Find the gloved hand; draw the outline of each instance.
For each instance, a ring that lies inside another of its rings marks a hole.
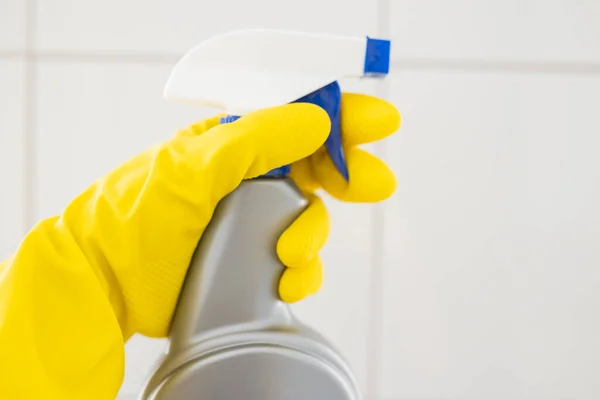
[[[330,130],[330,120],[323,110],[311,104],[292,104],[254,112],[230,124],[218,125],[218,117],[197,123],[177,133],[175,137],[138,155],[97,181],[69,204],[61,215],[41,221],[25,237],[16,253],[0,265],[0,361],[0,398],[45,398],[49,399],[114,398],[122,380],[124,352],[123,343],[135,332],[154,337],[166,336],[191,256],[220,199],[235,189],[242,180],[259,176],[281,165],[293,163],[291,176],[310,199],[310,206],[283,234],[277,244],[277,253],[287,268],[280,282],[280,296],[287,302],[297,301],[318,290],[323,272],[318,253],[328,236],[329,222],[327,211],[315,192],[320,187],[341,201],[374,202],[390,197],[396,186],[395,177],[384,163],[355,146],[387,137],[399,128],[400,117],[395,108],[387,102],[363,95],[344,94],[342,100],[342,138],[350,176],[349,184],[339,175],[322,146]]]
[[[261,175],[276,167],[293,162],[291,176],[310,199],[309,208],[284,232],[277,245],[277,252],[286,269],[280,283],[280,297],[287,302],[294,302],[316,292],[322,283],[322,266],[318,254],[329,234],[329,218],[324,204],[314,192],[321,187],[341,201],[372,202],[383,200],[392,194],[396,186],[394,175],[384,163],[356,146],[386,137],[399,129],[400,115],[390,103],[364,95],[344,94],[342,101],[342,139],[350,177],[349,185],[336,170],[323,145],[330,128],[330,122],[324,110],[309,104],[292,104],[251,113],[231,124],[219,125],[219,116],[195,124],[177,133],[173,139],[150,149],[130,160],[99,180],[69,204],[59,219],[45,221],[43,225],[50,224],[73,243],[62,248],[64,262],[87,261],[105,287],[126,338],[136,332],[152,337],[166,336],[182,283],[194,249],[218,202],[243,180]]]
[[[283,164],[294,162],[291,176],[310,199],[310,205],[282,236],[277,245],[277,253],[286,267],[279,289],[281,298],[288,302],[297,301],[317,291],[321,285],[322,267],[318,254],[329,234],[329,219],[324,203],[313,193],[320,187],[339,199],[347,201],[378,201],[390,196],[396,186],[394,175],[382,161],[355,147],[361,144],[377,140],[396,131],[399,126],[399,114],[389,103],[366,96],[345,94],[342,100],[342,135],[351,180],[349,185],[336,170],[323,145],[330,129],[330,123],[325,113],[313,105],[295,104],[257,112],[246,116],[231,124],[218,125],[218,117],[203,121],[179,132],[174,139],[141,155],[110,174],[96,185],[96,189],[89,193],[93,203],[103,200],[110,206],[88,209],[90,202],[85,196],[72,204],[65,214],[65,221],[72,219],[74,230],[80,225],[85,208],[91,211],[82,219],[89,223],[89,233],[109,261],[104,267],[106,276],[113,276],[121,289],[127,316],[124,331],[159,337],[166,335],[191,255],[219,200],[237,187],[241,180],[258,176]]]

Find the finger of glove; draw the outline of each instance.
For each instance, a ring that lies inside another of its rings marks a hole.
[[[339,173],[325,150],[321,148],[312,158],[312,170],[324,189],[332,196],[342,201],[368,203],[381,201],[391,196],[396,189],[397,185],[395,174],[382,160],[359,148],[347,148],[345,153],[350,178],[348,183]]]
[[[398,111],[392,104],[381,99],[361,94],[343,93],[341,118],[342,132],[342,139],[345,148],[349,149],[358,145],[379,140],[388,136],[398,130],[401,122],[401,117]],[[292,165],[290,176],[304,193],[313,193],[323,186],[313,171],[313,159],[304,159]],[[325,174],[326,179],[331,175]],[[338,176],[337,173],[330,176]]]
[[[395,106],[385,100],[363,94],[343,93],[341,105],[341,122],[342,140],[345,147],[351,147],[380,140],[391,135],[399,129],[401,122],[401,115]]]
[[[315,152],[325,141],[330,129],[330,120],[325,111],[317,106],[305,103],[296,103],[261,110],[247,114],[235,122],[219,125],[198,136],[182,137],[172,142],[169,151],[179,162],[173,168],[187,171],[183,185],[193,192],[210,190],[212,199],[217,201],[235,189],[243,179],[255,177],[266,173],[273,169],[302,159]]]
[[[311,196],[309,205],[306,209],[284,232],[280,237],[277,244],[277,253],[280,260],[286,267],[293,268],[301,268],[312,260],[318,257],[319,252],[326,242],[330,229],[330,219],[326,208],[322,200],[316,196]]]
[[[307,264],[299,268],[287,268],[283,274],[279,284],[279,295],[282,300],[287,303],[294,303],[303,299],[315,293],[320,289],[323,279],[323,272],[322,263],[319,257],[316,257]]]

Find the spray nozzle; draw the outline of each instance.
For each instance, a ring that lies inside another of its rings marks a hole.
[[[337,80],[347,78],[379,78],[388,75],[390,59],[390,41],[363,37],[349,37],[270,30],[247,30],[229,33],[206,41],[188,52],[176,66],[170,76],[165,89],[165,98],[172,100],[191,102],[224,109],[229,115],[222,119],[220,123],[231,123],[244,114],[255,110],[289,103],[302,102],[318,105],[327,112],[331,120],[331,131],[325,145],[334,165],[345,179],[349,180],[342,144],[341,131],[341,106],[342,94]],[[266,175],[288,175],[289,166],[282,166]]]

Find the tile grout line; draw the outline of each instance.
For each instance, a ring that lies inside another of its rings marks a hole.
[[[398,58],[391,61],[391,72],[422,70],[434,70],[466,72],[526,73],[543,74],[551,73],[573,75],[600,75],[600,64],[594,63],[575,63],[553,62],[528,62],[524,61],[480,60],[440,59],[426,59],[410,58],[400,59]]]
[[[13,58],[23,58],[29,61],[37,62],[38,61],[50,62],[87,63],[122,63],[145,64],[168,65],[176,63],[181,57],[180,55],[172,54],[149,53],[145,54],[125,53],[80,52],[42,51],[0,51],[0,59]]]
[[[380,368],[380,358],[381,350],[380,343],[382,324],[383,254],[383,234],[384,210],[381,204],[374,204],[372,208],[371,225],[371,262],[368,299],[368,325],[366,346],[368,353],[367,358],[366,397],[372,399],[380,398],[381,385]],[[389,19],[390,0],[377,0],[377,35],[382,38],[389,38],[390,34]],[[377,96],[385,99],[389,93],[387,81],[379,81],[375,90]],[[385,148],[379,143],[374,143],[374,154],[382,158]]]
[[[9,51],[4,50],[0,50],[0,60],[20,59],[24,59],[26,58],[25,53],[24,51],[15,51],[7,50]]]
[[[432,70],[466,72],[527,73],[536,73],[545,74],[550,73],[570,75],[600,75],[600,64],[591,62],[577,62],[569,63],[553,61],[528,62],[522,61],[482,60],[439,59],[409,58],[394,58],[391,63],[391,72]],[[155,53],[139,54],[114,52],[98,53],[93,52],[49,51],[34,52],[30,51],[0,51],[0,59],[6,59],[19,58],[34,62],[42,61],[47,62],[118,63],[150,64],[157,65],[171,65],[179,61],[180,55]]]
[[[26,0],[25,7],[26,18],[25,39],[24,104],[23,116],[24,120],[24,167],[25,171],[24,196],[24,213],[23,217],[24,231],[25,232],[32,228],[33,224],[36,188],[35,189],[36,174],[35,143],[36,95],[37,91],[36,68],[36,59],[29,56],[33,53],[36,28],[36,0]]]

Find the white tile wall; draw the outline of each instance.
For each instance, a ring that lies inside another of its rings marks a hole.
[[[585,63],[600,62],[600,1],[572,0],[514,0],[492,1],[462,0],[385,0],[391,2],[391,31],[394,42],[394,59],[430,59],[458,61],[471,60],[486,60],[528,62]]]
[[[22,0],[0,0],[0,53],[7,51],[24,50],[26,43],[25,36],[26,2]]]
[[[594,375],[600,364],[599,330],[600,276],[597,272],[600,213],[594,207],[599,198],[600,163],[595,158],[599,143],[596,110],[600,100],[600,2],[589,0],[515,0],[479,2],[474,0],[309,0],[304,2],[155,0],[143,1],[0,0],[0,258],[10,253],[22,235],[26,216],[34,220],[58,213],[70,199],[99,176],[152,143],[169,138],[175,130],[212,112],[164,102],[161,93],[172,60],[196,43],[216,33],[250,27],[300,29],[304,31],[378,35],[389,30],[392,36],[395,67],[387,91],[404,115],[402,133],[379,147],[399,176],[399,193],[385,205],[382,231],[376,231],[374,207],[337,203],[327,198],[333,222],[331,237],[323,255],[326,273],[323,291],[294,307],[305,321],[319,328],[336,343],[351,362],[370,400],[447,399],[598,399],[600,388]],[[127,346],[126,378],[119,399],[133,399],[165,342],[135,337]],[[33,216],[25,214],[23,153],[35,154]],[[26,58],[36,64],[32,75],[24,76],[26,33],[38,52]],[[28,79],[35,112],[24,116],[24,79]],[[24,121],[33,123],[35,142],[25,149]],[[378,286],[383,292],[382,310],[372,308],[371,302]],[[376,237],[383,237],[382,255],[374,251]],[[373,92],[373,87],[351,86],[347,89]],[[26,31],[26,12],[35,24]],[[373,331],[380,334],[379,340],[368,342]],[[551,69],[570,73],[544,74]]]
[[[9,59],[0,59],[0,260],[4,260],[15,250],[24,231],[24,195],[23,182],[25,178],[23,171],[24,167],[24,116],[23,112],[24,98],[24,64],[21,60]]]
[[[192,0],[156,0],[150,1],[138,0],[125,2],[117,0],[91,1],[47,0],[39,3],[37,18],[39,23],[36,38],[39,48],[45,50],[77,50],[86,52],[171,53],[182,53],[203,40],[213,35],[231,30],[253,28],[267,28],[321,31],[343,34],[369,34],[375,27],[376,3],[368,0],[307,0],[300,2],[288,2],[277,0],[234,1],[230,0],[203,2]],[[343,9],[343,18],[339,13]]]
[[[600,368],[599,270],[600,216],[600,160],[596,155],[600,144],[598,112],[600,101],[600,77],[546,75],[435,73],[397,73],[391,82],[394,102],[405,112],[402,136],[388,142],[388,160],[398,173],[402,191],[386,206],[384,304],[382,385],[384,398],[459,399],[598,398],[600,384],[593,373]]]

